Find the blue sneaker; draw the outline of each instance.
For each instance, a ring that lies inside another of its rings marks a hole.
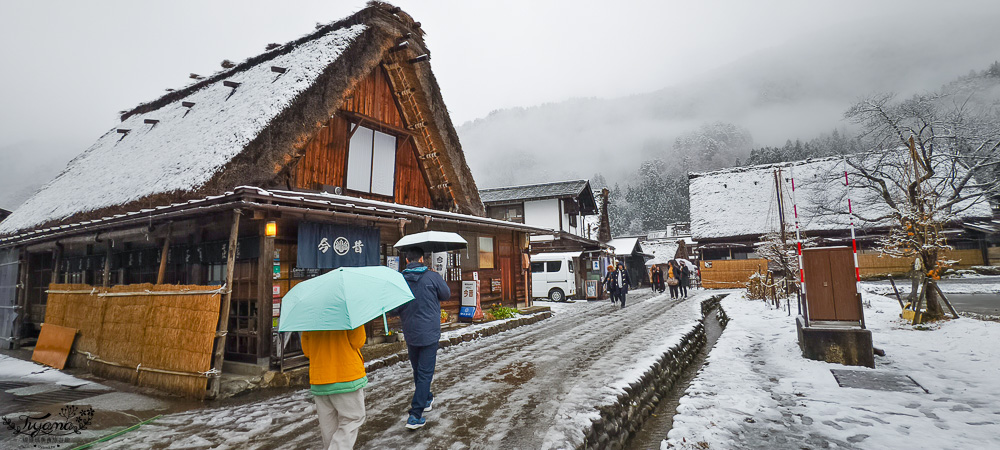
[[[418,418],[412,415],[410,415],[405,426],[407,429],[414,430],[418,429],[422,427],[426,424],[426,418]]]
[[[432,405],[435,399],[431,398],[428,403],[428,405],[424,408],[423,412],[428,412],[433,410]]]

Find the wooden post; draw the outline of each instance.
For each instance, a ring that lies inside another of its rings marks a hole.
[[[221,373],[224,356],[226,336],[227,332],[235,264],[236,248],[239,229],[239,223],[241,211],[236,208],[233,212],[233,221],[227,251],[227,276],[225,282],[225,290],[222,296],[213,360],[211,368],[219,372],[215,377],[209,379],[210,392],[209,397],[214,399],[218,397],[221,385]]]
[[[901,301],[901,296],[896,286],[892,277],[890,275],[889,280],[890,282],[898,302],[901,308],[901,309],[905,309],[905,306],[902,300]]]
[[[273,302],[273,262],[275,243],[275,238],[266,236],[266,227],[267,217],[265,216],[259,225],[260,247],[257,272],[258,296],[258,329],[262,331],[259,335],[258,342],[258,358],[271,358],[274,335],[272,315],[267,313],[272,312]]]
[[[166,235],[161,253],[161,258],[159,266],[156,284],[164,284],[165,274],[168,256],[168,251],[171,243],[172,227],[172,222],[168,223]]]
[[[104,273],[101,277],[101,286],[106,287],[111,283],[111,241],[109,238],[108,243],[108,254],[104,256]]]
[[[959,315],[951,303],[947,298],[940,288],[936,283],[932,283],[940,299],[944,302],[955,319],[959,319]]]
[[[20,248],[20,267],[18,296],[17,303],[19,308],[14,328],[15,336],[14,334],[13,349],[19,349],[24,326],[25,318],[28,312],[27,300],[28,282],[29,278],[28,274],[29,266],[29,255],[25,247]]]
[[[54,255],[54,263],[50,284],[55,283],[59,283],[60,272],[59,272],[62,259],[63,250],[64,248],[63,244],[56,242],[56,247]]]

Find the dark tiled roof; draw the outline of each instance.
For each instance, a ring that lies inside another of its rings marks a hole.
[[[586,180],[573,180],[558,182],[486,189],[480,190],[480,195],[484,204],[520,200],[575,197],[581,195],[590,183]]]

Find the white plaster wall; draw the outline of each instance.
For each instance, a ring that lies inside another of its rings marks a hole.
[[[558,200],[554,199],[545,200],[527,201],[524,204],[524,216],[525,224],[528,225],[549,228],[559,230],[559,209]]]

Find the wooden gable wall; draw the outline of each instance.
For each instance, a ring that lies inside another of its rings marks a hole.
[[[312,137],[294,171],[293,183],[296,188],[307,189],[318,189],[324,185],[345,187],[346,180],[347,153],[351,122],[359,118],[364,118],[366,125],[397,136],[397,143],[394,198],[390,201],[402,204],[431,208],[435,207],[426,177],[419,162],[413,138],[400,133],[406,128],[383,69],[377,66],[370,75],[359,81],[352,92],[346,98],[340,112],[332,117],[326,125]],[[350,195],[379,200],[390,200],[383,196],[351,192]]]

